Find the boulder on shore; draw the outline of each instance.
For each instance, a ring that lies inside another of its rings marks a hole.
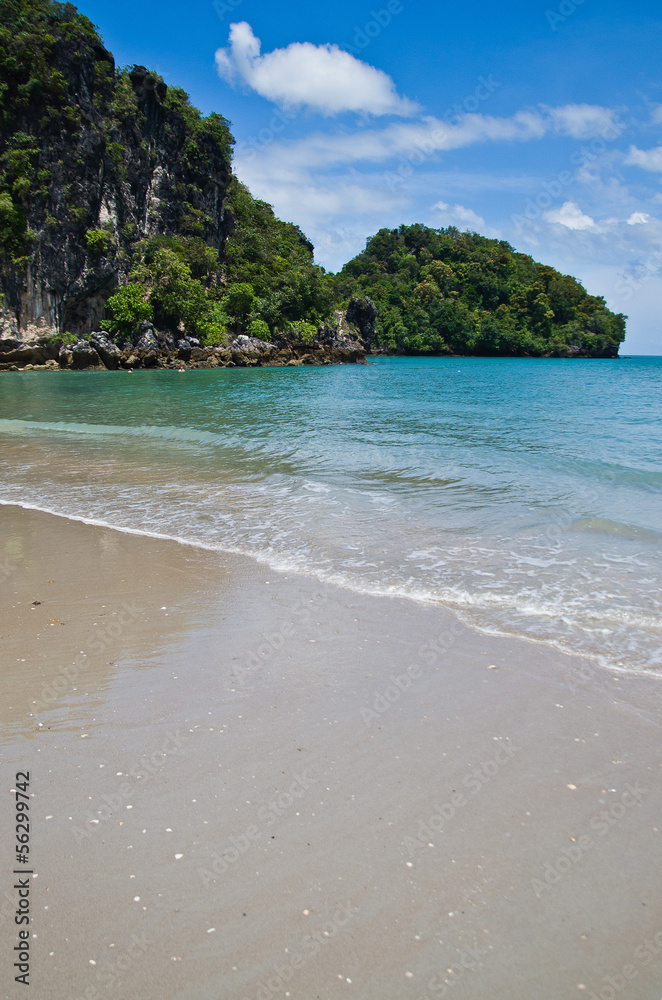
[[[112,342],[106,332],[102,331],[91,335],[89,343],[96,351],[107,369],[112,370],[116,370],[119,366],[121,358],[121,353],[117,345]]]
[[[160,349],[159,343],[154,328],[153,324],[147,321],[143,321],[138,330],[138,338],[134,346],[134,353],[138,355],[142,360],[144,365],[149,366],[156,364]]]
[[[92,368],[98,368],[101,364],[101,359],[95,348],[88,341],[82,340],[74,344],[71,348],[71,367],[76,370],[80,370]]]

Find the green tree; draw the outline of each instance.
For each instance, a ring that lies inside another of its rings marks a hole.
[[[134,282],[121,287],[116,293],[107,300],[105,308],[104,323],[110,333],[131,336],[140,322],[144,320],[153,320],[153,310],[151,304],[146,301],[143,286]]]
[[[228,315],[239,323],[243,324],[251,311],[255,298],[254,290],[252,285],[244,282],[228,285],[223,298],[223,305]]]
[[[155,254],[146,276],[151,288],[149,295],[149,303],[153,309],[155,322],[169,328],[178,328],[181,324],[186,332],[196,332],[199,323],[203,321],[207,310],[207,298],[202,283],[192,277],[191,269],[173,249],[161,248]]]
[[[249,331],[251,336],[267,342],[271,341],[271,333],[268,325],[263,319],[254,319],[250,324]]]
[[[85,236],[87,247],[93,254],[100,255],[107,254],[112,248],[114,244],[113,234],[103,229],[94,229],[87,231]]]

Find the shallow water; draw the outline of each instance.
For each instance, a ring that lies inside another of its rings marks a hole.
[[[380,359],[370,366],[176,372],[4,374],[0,380],[1,500],[130,529],[178,538],[197,545],[247,553],[278,569],[298,571],[366,593],[395,594],[447,606],[477,628],[543,641],[597,657],[611,668],[662,672],[661,519],[662,357],[591,361],[537,359],[415,358]]]

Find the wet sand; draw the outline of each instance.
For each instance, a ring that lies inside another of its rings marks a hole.
[[[661,756],[662,683],[654,678],[618,676],[548,647],[476,633],[442,610],[397,599],[367,597],[295,576],[283,576],[252,561],[5,506],[0,509],[3,675],[1,763],[4,791],[14,788],[16,771],[31,771],[31,863],[31,996],[51,1000],[269,1000],[273,998],[383,1000],[477,1000],[657,999],[662,978]],[[22,996],[9,957],[16,940],[12,800],[5,793],[0,916],[4,954],[1,997]]]

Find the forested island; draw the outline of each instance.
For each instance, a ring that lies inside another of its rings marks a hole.
[[[508,243],[465,232],[414,225],[382,230],[368,241],[366,249],[334,276],[314,263],[313,246],[297,226],[278,219],[268,204],[254,198],[232,172],[233,138],[228,120],[216,112],[204,118],[181,88],[167,86],[160,76],[140,66],[118,69],[93,24],[72,5],[51,0],[0,0],[0,368],[170,367],[182,360],[198,366],[321,363],[362,360],[367,353],[580,357],[616,357],[625,333],[625,316],[610,312],[602,297],[589,295],[578,281],[515,251]]]

